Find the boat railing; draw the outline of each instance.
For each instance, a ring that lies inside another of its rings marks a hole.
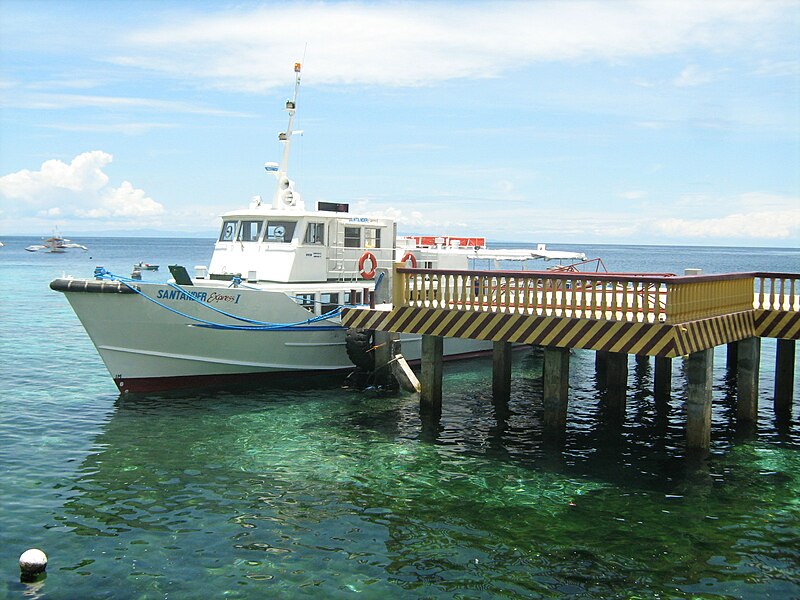
[[[375,259],[375,263],[368,261],[365,265],[368,271],[373,268],[377,271],[379,269],[391,270],[394,263],[394,248],[349,247],[339,244],[329,246],[327,262],[327,271],[329,276],[341,281],[356,281],[363,280],[359,263],[364,255],[369,252]]]
[[[471,271],[409,268],[399,263],[394,266],[393,303],[395,307],[405,306],[562,317],[571,317],[636,322],[678,323],[760,308],[800,311],[800,275],[781,273],[741,273],[710,275],[675,276],[668,274],[634,274],[538,271]]]

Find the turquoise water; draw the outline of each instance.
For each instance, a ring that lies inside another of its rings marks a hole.
[[[211,243],[203,240],[79,239],[91,249],[62,255],[28,254],[21,249],[36,240],[9,238],[0,252],[0,351],[6,359],[0,365],[0,598],[565,598],[795,598],[800,596],[800,404],[796,388],[790,422],[776,421],[772,408],[774,342],[763,341],[758,426],[754,432],[736,428],[735,391],[726,373],[724,348],[716,353],[712,447],[706,460],[685,453],[681,360],[674,361],[672,402],[659,409],[652,398],[652,365],[630,364],[628,404],[624,423],[607,418],[595,381],[593,353],[573,354],[567,435],[563,448],[545,444],[542,434],[541,357],[534,349],[515,353],[511,403],[506,407],[491,403],[491,360],[466,361],[445,366],[443,413],[440,422],[423,421],[411,395],[378,396],[342,389],[337,378],[302,381],[291,387],[167,398],[121,398],[64,297],[46,286],[62,273],[88,277],[96,264],[126,275],[134,262],[207,264]],[[679,271],[690,266],[713,272],[756,270],[799,271],[800,250],[708,248],[606,247],[580,248],[604,258],[610,270]],[[20,583],[17,559],[29,547],[43,548],[50,560],[46,579],[32,584]],[[162,272],[143,274],[150,279],[166,277]]]

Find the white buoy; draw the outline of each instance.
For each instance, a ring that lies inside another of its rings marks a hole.
[[[19,565],[23,575],[33,575],[41,573],[45,571],[47,564],[47,557],[44,552],[38,549],[29,549],[22,554],[19,559]]]

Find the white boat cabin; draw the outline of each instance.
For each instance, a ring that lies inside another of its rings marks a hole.
[[[209,267],[209,278],[214,279],[228,279],[238,276],[249,281],[282,282],[303,282],[356,281],[378,268],[390,268],[395,256],[396,224],[389,218],[360,217],[349,215],[347,204],[319,203],[317,211],[277,208],[263,205],[257,197],[248,209],[226,213]]]

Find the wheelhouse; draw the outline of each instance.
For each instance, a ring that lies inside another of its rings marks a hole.
[[[209,270],[211,279],[229,279],[238,276],[254,281],[290,282],[335,281],[354,281],[365,278],[359,263],[368,252],[370,261],[378,268],[390,268],[394,254],[395,225],[391,219],[378,219],[324,211],[302,212],[275,211],[267,209],[261,214],[250,212],[229,213],[224,216]]]

